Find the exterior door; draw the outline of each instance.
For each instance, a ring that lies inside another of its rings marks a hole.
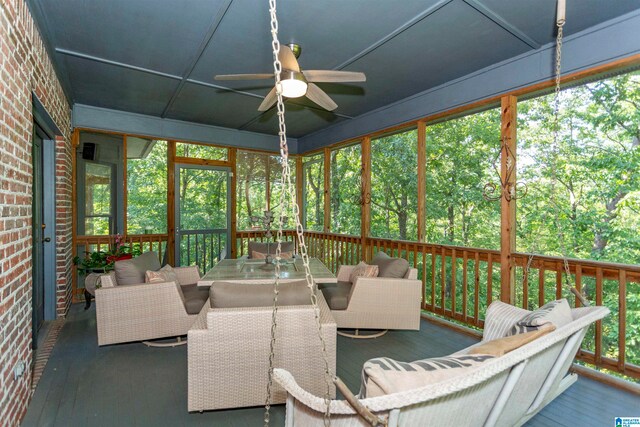
[[[44,235],[44,229],[46,226],[43,221],[44,216],[43,181],[43,133],[36,127],[33,138],[33,185],[32,192],[33,196],[32,205],[32,315],[33,341],[33,347],[36,347],[38,332],[44,321],[44,249],[43,245],[46,243]]]
[[[218,262],[226,257],[229,250],[230,234],[230,180],[231,174],[229,168],[216,168],[212,167],[176,164],[176,186],[175,190],[176,198],[176,265],[184,266],[197,265],[203,275]]]

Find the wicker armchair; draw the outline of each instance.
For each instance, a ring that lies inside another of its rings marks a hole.
[[[338,328],[355,329],[378,329],[387,330],[391,329],[414,330],[419,330],[420,326],[421,302],[422,282],[417,279],[417,269],[409,268],[404,278],[397,278],[375,277],[371,278],[361,277],[357,278],[353,284],[349,283],[351,273],[355,266],[344,265],[339,268],[337,276],[338,283],[334,285],[323,285],[326,298],[332,308],[331,313],[335,320]],[[342,304],[334,304],[336,295],[341,300]]]
[[[103,345],[184,335],[193,324],[197,316],[197,311],[191,315],[198,291],[196,284],[200,277],[197,266],[174,268],[180,282],[144,283],[129,285],[118,285],[114,271],[100,277],[102,287],[96,289],[95,295],[98,344]]]
[[[188,333],[188,411],[199,411],[265,405],[272,316],[272,307],[211,308],[207,303]],[[277,335],[274,366],[284,368],[293,373],[305,388],[319,395],[326,393],[325,366],[312,305],[279,306],[277,320]],[[330,370],[335,373],[336,363],[336,324],[323,297],[319,294],[320,319]],[[284,403],[287,395],[282,388],[274,383],[272,404]],[[335,389],[331,383],[331,394],[335,396]]]

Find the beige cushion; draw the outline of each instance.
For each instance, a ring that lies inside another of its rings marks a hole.
[[[350,275],[350,282],[354,283],[358,277],[377,277],[379,272],[379,267],[376,265],[370,265],[363,261],[362,261],[353,269]]]
[[[145,273],[145,283],[151,283],[172,282],[179,283],[177,275],[172,267],[168,265],[166,265],[157,271],[147,270]]]
[[[404,278],[409,268],[409,264],[407,260],[400,258],[395,258],[389,257],[385,252],[381,251],[375,255],[370,264],[379,266],[379,277]]]
[[[538,329],[544,324],[552,323],[557,329],[569,323],[573,320],[570,307],[566,299],[559,299],[561,300],[552,301],[532,312],[530,312],[516,322],[507,335],[514,335],[532,331]]]
[[[318,288],[322,291],[324,297],[328,305],[331,310],[347,310],[351,293],[352,283],[340,281],[336,283],[330,283],[318,284]]]
[[[551,332],[557,328],[551,322],[543,325],[538,329],[533,331],[514,335],[501,338],[485,342],[470,349],[469,354],[487,354],[499,357],[524,345],[538,338]]]
[[[250,259],[266,259],[267,254],[262,252],[252,251]],[[281,252],[281,258],[284,259],[289,259],[293,258],[293,253],[291,252]],[[274,252],[269,255],[271,255],[275,256],[275,250]]]
[[[409,363],[396,361],[392,359],[383,357],[368,360],[363,367],[360,397],[367,398],[419,388],[431,384],[447,380],[467,373],[481,367],[483,363],[494,358],[494,356],[476,354],[474,355],[463,355],[426,359]]]
[[[269,244],[260,242],[252,241],[248,241],[248,257],[253,259],[253,252],[255,251],[264,254],[268,253],[272,255],[276,253],[277,243],[275,242]],[[294,247],[294,242],[292,241],[281,242],[281,252],[289,252],[293,253],[295,248]]]
[[[127,260],[115,261],[114,268],[117,284],[120,285],[128,285],[144,283],[145,281],[145,273],[147,270],[156,271],[161,268],[157,253],[152,251],[148,251],[133,259]]]
[[[211,308],[218,308],[253,307],[265,307],[273,305],[274,288],[272,284],[261,285],[256,284],[221,282],[215,282],[210,288],[209,293]],[[307,286],[306,279],[297,281],[284,283],[279,284],[278,306],[299,305],[310,305],[310,292]]]
[[[209,296],[209,290],[205,288],[198,287],[195,283],[190,285],[185,285],[181,286],[182,291],[184,298],[183,302],[187,313],[190,314],[199,314],[207,300]]]

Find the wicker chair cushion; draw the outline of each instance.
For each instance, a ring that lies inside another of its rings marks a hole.
[[[331,283],[319,284],[318,287],[322,292],[325,299],[331,310],[346,310],[348,307],[349,301],[351,294],[352,283],[348,282],[340,281],[336,283]]]
[[[277,243],[265,243],[253,241],[248,241],[248,257],[251,258],[254,251],[264,254],[275,254],[277,246]],[[289,252],[293,253],[295,248],[294,247],[294,242],[292,241],[281,242],[281,252]]]
[[[485,361],[494,359],[494,356],[477,354],[475,355],[458,355],[419,360],[411,363],[399,362],[389,358],[383,357],[368,360],[363,366],[362,375],[362,381],[360,393],[360,398],[369,398],[419,388],[431,384],[447,380],[467,373],[471,370],[479,369]]]
[[[261,307],[273,306],[273,284],[268,284],[264,285],[254,284],[223,282],[216,282],[211,286],[209,292],[211,308]],[[311,304],[309,291],[306,280],[297,281],[279,284],[278,306],[301,305],[307,305]]]
[[[188,314],[199,314],[206,302],[209,297],[209,290],[205,288],[199,288],[195,283],[190,285],[185,285],[181,286],[182,291],[184,298],[184,305],[186,310]]]
[[[130,285],[144,283],[145,281],[145,273],[147,270],[156,271],[161,268],[157,252],[149,251],[133,259],[127,260],[115,261],[114,268],[117,285]]]
[[[370,264],[379,266],[379,277],[404,278],[409,268],[409,264],[407,260],[400,258],[394,258],[390,257],[384,252],[380,251],[375,255]]]

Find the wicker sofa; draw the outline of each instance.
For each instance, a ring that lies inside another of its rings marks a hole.
[[[194,322],[206,296],[198,289],[196,284],[200,277],[197,266],[179,267],[174,269],[179,282],[143,283],[127,285],[118,285],[115,272],[101,276],[101,287],[97,289],[95,295],[98,344],[103,345],[185,335]]]
[[[331,307],[331,312],[339,328],[358,329],[390,329],[419,330],[420,326],[421,295],[422,283],[417,278],[417,269],[409,268],[403,278],[375,277],[360,277],[350,284],[350,276],[355,266],[344,265],[339,268],[337,276],[338,284],[322,284],[325,296]]]
[[[571,322],[515,350],[487,362],[480,368],[450,379],[425,385],[419,388],[363,399],[361,403],[378,415],[388,417],[388,426],[412,425],[483,426],[519,426],[525,423],[577,380],[577,376],[568,372],[589,326],[609,314],[607,307],[582,307],[571,310]],[[299,385],[290,373],[282,369],[275,369],[274,376],[276,381],[288,391],[285,426],[324,426],[325,400],[309,392]],[[482,337],[484,342],[501,335],[523,314],[524,310],[501,303],[493,302],[495,335]],[[345,401],[331,401],[331,426],[368,426]],[[467,354],[471,347],[455,354]]]
[[[212,308],[207,303],[188,333],[188,411],[199,411],[265,405],[267,378],[272,316],[272,305],[258,307]],[[326,394],[325,369],[314,311],[311,305],[279,306],[277,318],[277,335],[274,366],[284,368],[293,373],[304,387],[319,395]],[[335,373],[336,361],[336,324],[321,293],[318,293],[319,314],[330,370]],[[284,390],[274,383],[273,403],[284,403],[286,396]],[[272,293],[272,285],[247,285],[256,288],[266,288]],[[305,285],[298,284],[309,298],[308,291]],[[335,395],[335,389],[331,384],[331,396]],[[209,301],[215,301],[213,294]],[[247,284],[234,284],[241,287]]]

